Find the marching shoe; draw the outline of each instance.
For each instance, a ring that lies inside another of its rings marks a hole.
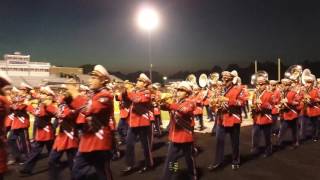
[[[129,166],[124,169],[120,171],[123,173],[129,173],[133,171],[133,167],[131,166]]]
[[[213,171],[218,169],[222,167],[222,165],[220,164],[211,164],[207,167],[209,171]]]
[[[232,164],[232,170],[238,170],[240,167],[240,165],[234,164]]]
[[[146,172],[151,170],[152,168],[153,167],[145,166],[137,172],[140,174],[142,174]]]

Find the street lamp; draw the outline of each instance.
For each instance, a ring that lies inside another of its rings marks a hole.
[[[140,8],[137,14],[137,23],[140,29],[141,29],[147,32],[148,34],[148,59],[150,67],[149,68],[149,76],[152,82],[152,64],[151,37],[151,32],[158,28],[160,21],[159,15],[155,8],[145,5]]]
[[[167,78],[167,76],[163,76],[163,80],[164,84],[166,84]]]

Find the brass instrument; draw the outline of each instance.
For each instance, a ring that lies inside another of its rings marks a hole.
[[[114,94],[119,94],[127,91],[129,92],[133,90],[134,89],[136,84],[128,81],[126,80],[127,81],[115,82],[111,83],[110,85],[110,89],[111,89],[116,93]]]
[[[213,96],[209,99],[211,99],[210,102],[210,106],[218,112],[218,111],[225,110],[229,107],[228,106],[227,104],[229,100],[226,96],[225,98],[225,93],[226,93],[223,87],[219,87],[214,89]]]
[[[254,74],[251,76],[251,83],[252,85],[256,85],[257,78],[259,77],[263,77],[267,79],[268,79],[268,73],[266,71],[262,70],[261,70],[259,71],[258,71]]]
[[[286,71],[284,75],[285,77],[286,78],[296,81],[300,82],[302,73],[302,69],[303,69],[301,65],[293,65],[289,67],[287,71]]]
[[[156,99],[156,103],[160,105],[166,104],[170,104],[174,102],[176,98],[176,92],[177,92],[176,90],[178,82],[174,83],[172,83],[169,85],[164,87],[161,91],[161,93],[159,99]]]
[[[256,88],[252,98],[251,109],[253,115],[262,109],[260,109],[261,103],[261,98],[263,94],[263,92],[267,90],[268,89],[266,89],[261,92],[261,88],[260,90],[259,87],[257,83],[258,81],[258,79],[260,79],[265,82],[268,81],[268,73],[266,71],[262,70],[258,71],[254,74],[251,77],[251,84],[256,86]]]
[[[193,74],[189,74],[186,79],[186,81],[190,82],[192,84],[197,84],[197,79],[195,75]]]
[[[217,84],[219,80],[220,76],[219,77],[219,73],[214,72],[210,74],[209,77],[209,82],[208,80],[209,84]]]
[[[303,98],[302,100],[304,104],[304,108],[306,111],[307,106],[311,104],[311,98],[309,94],[309,93],[312,89],[314,85],[315,87],[316,77],[311,73],[310,69],[304,69],[301,76],[301,81],[303,85],[306,85],[307,82],[306,81],[307,78],[312,78],[314,83],[314,84],[309,87],[304,86],[304,90],[302,90],[303,94]]]
[[[205,88],[208,84],[208,79],[207,75],[203,73],[203,74],[200,75],[199,80],[199,85],[201,88]]]
[[[286,91],[283,89],[280,90],[280,95],[281,99],[280,103],[276,106],[279,110],[279,112],[283,111],[284,109],[288,109],[289,107],[287,103],[288,101],[286,96],[287,94],[287,89]]]
[[[261,96],[264,94],[260,92],[262,91],[260,91],[256,89],[253,95],[252,100],[251,109],[252,113],[254,113],[260,110],[261,102]]]

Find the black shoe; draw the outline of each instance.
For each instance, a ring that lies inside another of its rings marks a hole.
[[[257,156],[260,154],[259,150],[255,148],[254,148],[250,149],[250,151],[251,155],[256,157]]]
[[[313,142],[317,142],[318,140],[318,138],[313,138]]]
[[[218,169],[222,167],[222,165],[220,164],[211,164],[207,167],[209,171],[213,171]]]
[[[32,172],[28,170],[23,169],[22,168],[19,172],[21,176],[31,176],[32,174]]]
[[[123,173],[129,173],[133,171],[133,167],[131,166],[129,166],[124,169],[120,171]]]
[[[146,172],[151,170],[153,168],[146,166],[145,166],[137,172],[140,174],[142,174]]]
[[[264,153],[263,156],[263,158],[267,158],[267,157],[271,156],[272,153]]]
[[[293,150],[297,149],[299,146],[298,142],[297,144],[296,142],[295,144],[290,146],[290,149]]]
[[[232,164],[232,170],[238,170],[240,167],[240,165],[234,164]]]

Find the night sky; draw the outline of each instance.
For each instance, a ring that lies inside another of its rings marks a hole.
[[[275,61],[280,56],[285,64],[294,63],[308,59],[312,61],[320,61],[320,4],[318,0],[302,0],[298,1],[290,0],[160,0],[158,1],[149,1],[160,11],[162,18],[160,28],[152,34],[152,61],[154,65],[154,70],[168,74],[183,70],[190,70],[207,69],[217,65],[224,67],[231,63],[237,63],[244,66],[256,59],[262,62],[269,60]],[[142,1],[132,0],[0,0],[0,55],[15,51],[19,51],[31,55],[33,61],[48,61],[55,65],[72,66],[78,66],[84,64],[102,64],[112,71],[130,72],[148,69],[147,50],[148,44],[147,34],[138,29],[134,19],[137,9]]]

